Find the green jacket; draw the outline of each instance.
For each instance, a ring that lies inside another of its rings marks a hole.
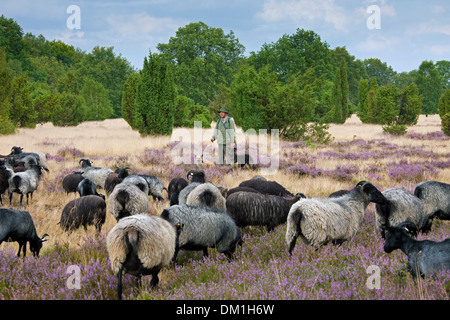
[[[220,117],[219,120],[218,120],[214,130],[213,138],[219,142],[217,143],[227,144],[232,142],[236,143],[236,137],[235,132],[236,130],[234,121],[231,117],[227,117],[224,123]],[[224,139],[219,139],[217,138],[221,136]]]

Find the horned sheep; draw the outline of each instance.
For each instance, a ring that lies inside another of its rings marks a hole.
[[[139,280],[142,275],[152,275],[151,286],[153,289],[159,282],[158,273],[164,267],[169,265],[174,255],[175,251],[177,234],[176,227],[165,220],[157,216],[151,216],[144,214],[138,214],[133,216],[122,218],[111,230],[106,237],[107,249],[113,273],[117,276],[117,292],[119,301],[122,297],[122,271],[136,276]]]
[[[351,239],[357,232],[364,216],[365,210],[370,202],[380,203],[381,204],[386,203],[387,200],[377,188],[369,182],[361,181],[349,193],[337,198],[321,198],[301,199],[291,207],[287,219],[286,241],[289,246],[289,253],[292,254],[297,238],[300,237],[304,242],[317,248],[329,242],[340,243]]]
[[[80,159],[79,162],[81,164],[82,168],[82,172],[83,177],[89,179],[94,182],[97,187],[103,189],[104,189],[105,185],[106,178],[107,178],[109,174],[113,173],[112,169],[107,168],[95,167],[92,166],[92,161],[88,159]]]
[[[26,246],[29,241],[31,251],[37,258],[44,242],[48,240],[44,239],[49,234],[45,234],[41,237],[38,236],[36,230],[32,217],[28,211],[21,211],[12,209],[0,208],[0,244],[4,241],[15,241],[19,243],[19,249],[17,254],[18,258],[23,250],[23,256],[26,257]]]
[[[438,242],[427,240],[420,241],[412,239],[404,228],[404,226],[397,227],[387,227],[386,234],[386,240],[384,246],[384,250],[387,254],[394,250],[399,249],[408,256],[408,261],[407,268],[414,278],[421,276],[428,276],[433,275],[443,270],[450,270],[450,238],[445,239],[444,241]]]

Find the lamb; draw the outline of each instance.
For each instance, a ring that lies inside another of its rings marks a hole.
[[[117,289],[118,299],[121,300],[122,296],[122,272],[124,271],[135,276],[140,279],[142,275],[152,275],[151,286],[153,289],[159,282],[158,273],[164,267],[169,265],[175,252],[177,233],[176,228],[171,224],[165,220],[157,216],[151,216],[144,214],[139,214],[121,219],[111,230],[106,237],[107,249],[113,273],[117,276]]]
[[[19,243],[19,249],[17,255],[20,258],[20,252],[23,251],[23,257],[26,257],[26,245],[28,241],[30,245],[30,249],[34,256],[38,257],[43,243],[48,240],[44,238],[49,234],[45,234],[40,238],[37,234],[34,223],[30,214],[26,211],[22,211],[11,209],[0,208],[0,244],[4,241],[15,241]]]
[[[108,175],[106,180],[105,183],[105,191],[108,196],[110,195],[116,185],[122,182],[124,178],[126,178],[129,174],[127,170],[131,169],[128,167],[122,168],[117,166],[115,172]]]
[[[181,205],[176,205],[166,208],[160,216],[175,225],[181,222],[182,228],[172,261],[176,261],[178,253],[180,249],[191,250],[203,250],[203,256],[208,256],[208,247],[216,248],[219,253],[224,253],[230,261],[237,245],[242,243],[240,230],[236,225],[234,221],[225,211],[215,208],[183,204]]]
[[[113,191],[108,198],[108,203],[110,212],[116,219],[118,221],[122,218],[128,216],[142,213],[146,213],[149,211],[148,190],[148,184],[142,177],[136,176],[128,176],[119,184],[115,186]]]
[[[387,226],[396,226],[402,223],[408,223],[411,230],[415,234],[419,231],[428,232],[430,229],[432,220],[425,214],[424,209],[423,202],[418,198],[408,191],[402,188],[390,188],[382,192],[383,196],[388,200],[385,204],[376,204],[375,206],[377,215],[376,216],[376,226],[383,239],[385,236],[385,230]]]
[[[188,195],[186,199],[186,204],[213,207],[226,211],[226,201],[221,192],[218,188],[211,183],[205,183],[199,185],[192,190]]]
[[[82,167],[83,177],[89,179],[95,183],[98,189],[99,188],[104,189],[107,176],[113,172],[111,169],[107,168],[96,167],[92,167],[92,162],[88,159],[82,159],[78,162],[80,163]]]
[[[420,199],[421,199],[424,204],[425,213],[431,218],[436,218],[444,220],[450,220],[450,184],[445,183],[436,181],[425,181],[417,185],[414,191],[414,195]]]
[[[290,255],[295,247],[296,239],[300,236],[303,241],[317,248],[331,241],[339,244],[352,238],[358,230],[363,218],[365,210],[370,202],[384,204],[387,200],[379,190],[369,182],[365,181],[360,181],[349,193],[337,198],[321,198],[301,199],[291,207],[287,219],[286,241],[289,246]]]
[[[252,179],[241,182],[238,187],[249,187],[259,191],[260,192],[264,194],[269,194],[283,197],[286,196],[294,196],[291,192],[287,190],[281,185],[278,182],[274,181],[266,181],[258,179]]]
[[[408,262],[407,266],[408,270],[414,278],[426,276],[434,275],[443,270],[450,270],[450,237],[441,242],[437,242],[428,240],[419,241],[411,238],[403,227],[387,227],[386,232],[386,240],[384,246],[384,250],[387,254],[394,250],[399,249],[408,256]]]
[[[86,179],[86,178],[81,181],[80,182],[77,187],[77,190],[80,196],[81,197],[89,195],[94,195],[100,197],[104,200],[105,200],[105,196],[98,193],[97,190],[96,186],[90,179]]]
[[[94,195],[87,195],[73,200],[66,204],[62,212],[59,224],[65,231],[78,229],[82,225],[87,232],[87,225],[94,225],[97,232],[100,233],[106,218],[106,204],[105,200],[98,196]]]
[[[67,175],[63,178],[62,184],[63,188],[66,192],[68,194],[71,192],[77,193],[78,184],[85,178],[82,176],[82,172],[76,171],[72,173]]]
[[[300,199],[305,197],[302,193],[298,193],[295,197],[288,199],[276,196],[250,192],[241,191],[232,194],[226,198],[226,205],[227,211],[239,227],[250,226],[266,226],[267,230],[271,231],[277,226],[283,223],[285,223],[291,206]]]
[[[32,165],[32,168],[23,172],[18,172],[13,174],[8,181],[9,185],[8,191],[9,195],[9,200],[12,204],[12,196],[14,192],[21,194],[20,200],[20,204],[22,204],[23,196],[26,195],[27,199],[27,205],[30,194],[32,200],[33,192],[37,189],[39,182],[39,177],[41,174],[41,165]]]

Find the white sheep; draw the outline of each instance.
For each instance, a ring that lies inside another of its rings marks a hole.
[[[142,177],[136,176],[129,176],[120,183],[115,186],[108,199],[108,206],[111,213],[116,219],[118,221],[122,218],[128,216],[142,213],[146,213],[149,211],[148,190],[149,190],[147,182]]]
[[[122,296],[122,271],[136,276],[139,280],[142,275],[152,275],[151,288],[155,287],[159,283],[158,273],[164,267],[170,264],[175,252],[177,234],[176,227],[158,216],[151,216],[144,214],[139,214],[121,219],[111,230],[108,234],[106,239],[108,252],[112,271],[118,278],[117,291],[119,301]]]
[[[193,205],[199,205],[203,206],[214,207],[226,211],[226,201],[221,192],[218,188],[211,183],[203,183],[194,188],[188,195],[186,200],[186,204]]]
[[[97,187],[97,188],[101,188],[104,189],[105,187],[105,182],[109,174],[113,173],[113,170],[106,168],[96,167],[92,167],[92,162],[88,159],[82,159],[78,162],[81,163],[82,169],[82,173],[83,177],[89,179],[95,183]]]
[[[13,193],[20,193],[20,204],[22,204],[23,196],[26,195],[27,199],[27,205],[30,194],[32,200],[33,192],[37,189],[39,182],[39,177],[41,174],[41,165],[32,165],[31,169],[21,172],[14,173],[8,180],[9,186],[8,191],[10,204],[12,201],[12,197]]]
[[[300,236],[304,243],[310,244],[316,248],[329,242],[341,243],[350,239],[355,235],[362,221],[364,214],[366,208],[370,202],[381,203],[385,203],[386,199],[377,188],[370,183],[365,181],[361,181],[347,194],[334,198],[321,198],[301,199],[292,206],[289,212],[287,219],[286,241],[289,246],[290,255],[295,247],[296,239]]]

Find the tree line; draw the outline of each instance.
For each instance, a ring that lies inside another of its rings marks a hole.
[[[217,110],[221,107],[228,108],[236,123],[244,129],[278,129],[284,138],[297,140],[301,138],[322,141],[329,139],[326,131],[329,123],[342,123],[355,112],[363,122],[383,124],[386,131],[399,134],[406,131],[406,126],[416,123],[419,114],[441,114],[444,132],[449,119],[450,61],[423,61],[417,70],[398,73],[385,63],[376,58],[360,60],[351,55],[345,47],[330,48],[315,31],[298,29],[292,34],[285,34],[275,42],[263,44],[259,51],[244,56],[245,48],[231,31],[227,34],[220,28],[211,27],[202,22],[191,23],[179,29],[168,42],[157,44],[158,53],[150,53],[145,59],[141,70],[134,70],[125,58],[114,54],[113,48],[95,47],[90,54],[58,41],[48,41],[41,35],[25,34],[15,21],[2,16],[0,20],[0,62],[1,83],[0,100],[0,121],[3,125],[2,133],[14,132],[14,128],[50,121],[55,125],[75,125],[86,120],[100,120],[121,116],[142,135],[171,133],[173,127],[193,126],[194,121],[201,121],[205,128],[218,117]]]

